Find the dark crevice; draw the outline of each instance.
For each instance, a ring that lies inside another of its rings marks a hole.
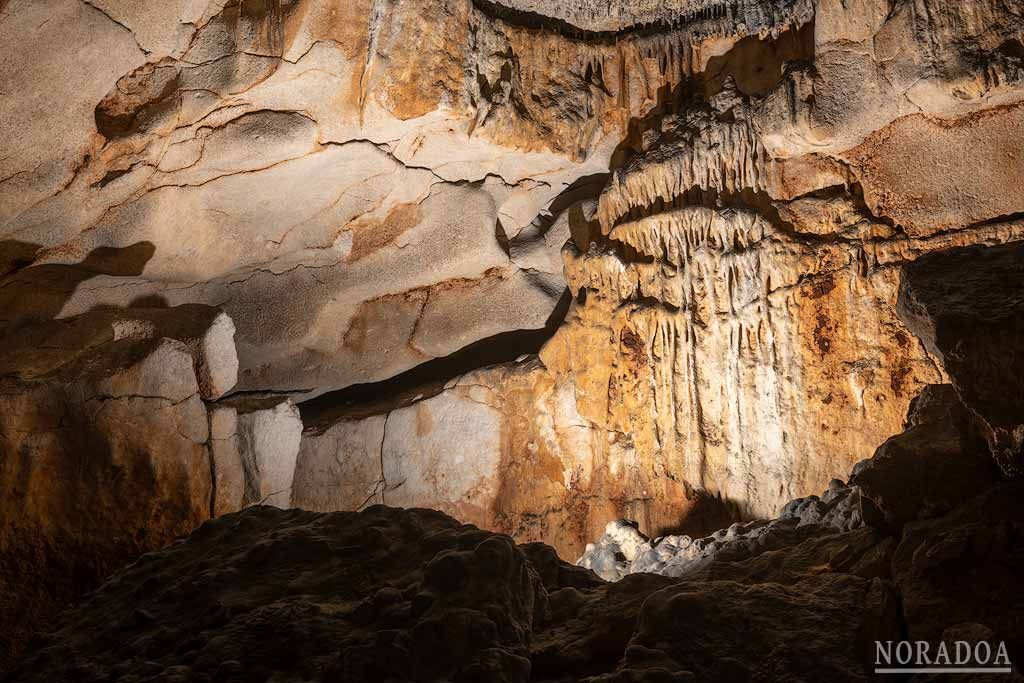
[[[450,380],[485,367],[511,362],[525,355],[535,355],[560,326],[568,311],[572,298],[567,288],[544,327],[537,330],[519,330],[502,333],[480,340],[446,357],[434,359],[389,379],[378,382],[354,385],[345,389],[325,394],[299,405],[304,425],[315,432],[325,429],[339,419],[347,417],[362,417],[386,413],[420,399],[439,394]]]

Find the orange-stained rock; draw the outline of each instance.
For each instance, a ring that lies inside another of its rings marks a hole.
[[[207,417],[189,348],[177,339],[128,337],[100,343],[37,376],[26,362],[0,379],[0,480],[5,493],[0,504],[0,584],[0,621],[3,633],[0,661],[16,654],[32,631],[93,588],[117,568],[188,533],[211,515],[211,483]]]

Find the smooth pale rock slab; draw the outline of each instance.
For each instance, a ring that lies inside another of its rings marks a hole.
[[[245,488],[242,505],[271,505],[285,509],[290,508],[296,464],[303,426],[298,409],[290,399],[284,398],[250,399],[240,398],[229,401],[225,406],[237,410],[236,424],[237,446],[243,464],[245,476]]]
[[[473,519],[486,519],[499,494],[501,484],[502,440],[502,419],[499,411],[471,395],[460,395],[456,392],[445,392],[409,407],[399,409],[389,414],[384,434],[383,478],[386,483],[385,501],[389,504],[411,507],[432,506],[459,517]]]
[[[240,449],[238,430],[238,414],[236,409],[230,406],[213,404],[209,407],[211,460],[214,492],[211,514],[216,517],[243,509],[246,486],[245,466]]]
[[[302,434],[292,492],[292,503],[295,507],[316,511],[356,510],[371,504],[382,503],[387,490],[382,475],[382,461],[386,416],[378,415],[367,418],[340,420],[322,430],[308,430]]]

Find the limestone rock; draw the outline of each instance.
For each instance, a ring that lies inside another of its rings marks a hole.
[[[136,3],[102,0],[79,6],[10,0],[0,17],[0,39],[10,48],[0,62],[0,124],[19,133],[0,138],[0,329],[66,318],[99,308],[216,304],[237,327],[237,391],[299,399],[397,379],[482,343],[499,346],[515,331],[559,330],[541,352],[542,369],[481,371],[463,379],[486,386],[483,406],[465,385],[384,418],[309,434],[295,476],[310,507],[354,509],[392,495],[395,503],[431,504],[524,540],[547,539],[573,557],[613,519],[634,518],[648,537],[692,531],[699,500],[718,500],[730,518],[769,518],[787,501],[817,494],[897,432],[919,388],[950,379],[895,313],[900,267],[934,251],[972,244],[998,245],[1024,238],[1020,201],[1024,15],[1006,0],[871,0],[617,1],[479,0]],[[221,397],[232,383],[224,343],[210,339],[211,374],[199,373],[204,397]],[[466,450],[439,446],[465,428],[474,434]],[[1013,425],[991,424],[994,442],[1013,442]],[[463,458],[458,477],[439,477],[450,459]],[[574,302],[559,327],[566,284]],[[231,336],[223,319],[215,338]]]
[[[651,540],[638,531],[635,522],[620,520],[609,523],[603,536],[596,543],[588,543],[576,565],[592,570],[606,581],[617,581],[630,574],[651,573],[674,577],[683,577],[705,571],[715,563],[746,561],[772,551],[799,545],[812,538],[854,531],[862,528],[877,515],[869,500],[864,502],[860,488],[835,480],[823,496],[791,501],[783,509],[779,517],[773,520],[736,523],[709,536],[695,539],[685,535],[669,535]]]
[[[949,385],[930,385],[912,403],[906,431],[883,444],[872,458],[855,465],[848,483],[834,479],[825,494],[787,502],[776,519],[738,523],[701,539],[679,534],[650,539],[638,531],[636,523],[623,520],[610,523],[599,541],[588,544],[576,564],[591,569],[605,580],[616,581],[629,574],[645,572],[675,577],[716,575],[719,565],[742,563],[762,566],[739,573],[748,577],[775,570],[776,561],[760,559],[774,552],[782,553],[784,567],[794,547],[816,547],[823,557],[845,555],[839,562],[881,575],[878,556],[851,560],[865,554],[864,539],[871,545],[882,542],[872,527],[884,535],[898,534],[903,526],[913,521],[940,517],[994,486],[996,479],[992,464],[971,427],[970,417]],[[853,537],[854,531],[870,534],[866,538]],[[836,552],[846,541],[850,547]]]
[[[189,304],[170,308],[135,308],[127,309],[103,308],[78,316],[56,320],[31,321],[22,319],[2,337],[7,351],[0,367],[41,377],[95,346],[126,339],[141,340],[165,338],[178,340],[185,344],[191,353],[202,399],[216,400],[231,390],[237,381],[238,360],[234,342],[234,325],[230,318],[219,309],[197,304]]]
[[[238,427],[238,412],[236,408],[228,405],[211,405],[209,409],[211,465],[212,469],[213,503],[211,513],[214,517],[240,510],[244,507],[246,488],[246,471],[240,447]]]
[[[0,508],[0,573],[4,577],[0,600],[4,660],[20,648],[22,639],[126,562],[190,532],[210,515],[211,487],[207,416],[196,377],[192,350],[180,341],[164,338],[113,338],[108,324],[104,336],[56,366],[56,355],[40,348],[38,363],[11,368],[12,360],[27,358],[20,352],[4,359],[6,367],[0,382],[0,475],[5,493]],[[68,329],[88,328],[83,320]]]
[[[893,576],[900,589],[904,614],[910,638],[929,641],[936,647],[948,628],[961,624],[981,624],[993,633],[992,642],[1004,641],[1017,658],[1024,647],[1024,629],[1019,618],[1020,603],[1021,559],[1024,555],[1023,535],[1024,519],[1020,484],[1002,485],[982,494],[945,516],[908,525],[893,559]]]
[[[290,399],[277,397],[263,399],[245,398],[231,399],[215,411],[214,416],[219,417],[223,411],[224,426],[219,433],[228,435],[228,443],[222,451],[229,495],[232,499],[237,496],[238,482],[237,457],[241,462],[244,479],[242,505],[271,505],[286,509],[292,507],[293,484],[303,425],[298,409]],[[234,421],[234,443],[229,435]],[[215,465],[222,461],[215,459]],[[230,411],[235,413],[233,420]]]
[[[933,255],[905,268],[900,293],[899,309],[901,316],[929,349],[943,364],[965,405],[980,418],[983,432],[998,464],[1007,476],[1018,476],[1024,473],[1024,424],[1024,391],[1017,379],[1023,370],[1020,354],[1012,351],[1020,347],[1024,330],[1024,249],[1018,244],[987,248],[971,247]]]
[[[933,385],[926,388],[912,405],[907,431],[886,441],[871,458],[855,466],[851,475],[850,483],[860,488],[862,494],[871,500],[889,524],[898,529],[908,522],[941,516],[991,487],[995,482],[995,471],[985,445],[974,432],[969,415],[950,385]]]
[[[581,558],[577,562],[578,566],[591,570],[603,579],[609,581],[617,581],[630,572],[631,568],[640,553],[650,549],[649,539],[638,531],[636,524],[625,520],[617,520],[608,523],[602,537],[595,543],[588,543]]]
[[[846,575],[828,575],[807,579],[792,588],[767,583],[746,587],[726,582],[709,584],[706,588],[685,584],[668,587],[649,597],[641,609],[638,630],[616,672],[597,681],[626,681],[658,676],[663,680],[753,680],[765,676],[778,676],[790,680],[821,676],[834,680],[862,680],[868,676],[866,664],[877,640],[893,639],[899,635],[895,600],[883,583]],[[783,617],[787,628],[781,629],[775,625]]]
[[[11,681],[115,676],[188,677],[229,681],[300,676],[360,680],[630,680],[655,675],[672,680],[784,677],[801,680],[823,670],[845,681],[866,679],[873,640],[899,637],[898,607],[889,583],[838,570],[806,567],[786,583],[713,579],[703,583],[677,581],[663,576],[633,575],[608,585],[584,570],[562,564],[540,545],[517,547],[506,537],[482,531],[430,510],[397,510],[377,505],[358,513],[320,514],[258,506],[208,522],[186,541],[148,555],[113,578],[82,605],[68,613],[11,675]]]

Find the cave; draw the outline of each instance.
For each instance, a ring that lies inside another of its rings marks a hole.
[[[405,0],[0,0],[0,554],[0,681],[546,682],[1024,680],[1024,378],[1024,3],[1013,0]]]

